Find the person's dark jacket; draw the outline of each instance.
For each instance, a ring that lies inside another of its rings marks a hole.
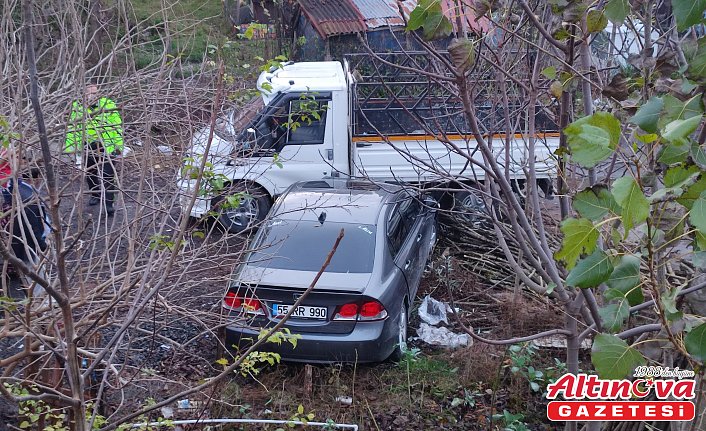
[[[6,186],[1,188],[2,196],[1,201],[4,215],[2,219],[2,224],[6,230],[12,229],[12,240],[11,245],[14,255],[25,263],[31,261],[27,248],[36,256],[38,251],[47,249],[47,236],[50,230],[48,212],[35,189],[29,184],[21,180],[11,181]],[[13,201],[15,186],[16,185],[21,203],[17,200]],[[15,216],[13,221],[8,216],[11,212]],[[16,210],[12,212],[13,204]]]

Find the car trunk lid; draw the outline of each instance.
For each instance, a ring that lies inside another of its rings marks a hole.
[[[249,265],[245,265],[237,277],[237,282],[253,286],[263,285],[305,289],[311,284],[316,276],[317,272],[311,271],[306,271],[262,268]],[[323,272],[314,289],[323,291],[348,292],[362,293],[365,289],[370,281],[371,273],[337,273]]]

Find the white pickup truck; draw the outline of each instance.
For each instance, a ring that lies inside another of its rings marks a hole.
[[[211,143],[208,155],[208,178],[204,179],[189,214],[195,218],[214,214],[231,233],[243,231],[265,217],[274,199],[295,182],[333,177],[366,178],[376,182],[403,182],[458,191],[451,201],[467,206],[482,205],[478,197],[459,187],[459,183],[477,184],[485,179],[485,173],[437,137],[442,134],[464,152],[483,164],[483,159],[467,126],[458,99],[437,89],[423,76],[399,72],[381,73],[379,65],[372,66],[359,61],[355,62],[317,62],[290,63],[260,75],[256,84],[262,95],[238,111],[233,110],[218,121],[212,135],[209,126],[195,133],[179,185],[182,193],[181,204],[187,210],[196,184],[194,170],[200,163],[211,135]],[[492,140],[493,151],[502,166],[509,153],[509,174],[518,184],[522,184],[528,164],[526,135],[512,133],[509,152],[505,151],[505,134],[498,132],[502,111],[490,102],[476,101],[478,115]],[[539,133],[535,153],[535,167],[539,184],[546,194],[551,194],[551,179],[556,174],[556,162],[553,152],[558,146],[559,137],[555,127],[547,126]],[[216,193],[209,178],[217,178],[226,185]]]

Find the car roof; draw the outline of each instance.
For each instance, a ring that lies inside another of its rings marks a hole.
[[[377,225],[380,212],[403,187],[391,184],[377,184],[366,181],[342,179],[323,179],[321,180],[296,183],[278,200],[278,204],[272,216],[280,219],[316,221],[320,219],[322,213],[325,213],[325,221],[337,223],[351,223]]]

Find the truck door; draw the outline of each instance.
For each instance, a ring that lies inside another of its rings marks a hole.
[[[248,168],[250,176],[264,175],[274,186],[276,195],[281,193],[294,182],[306,180],[314,180],[331,175],[330,163],[333,159],[333,146],[332,119],[330,114],[331,94],[287,94],[277,108],[273,108],[269,113],[258,122],[256,132],[259,150],[255,152],[256,162]]]

